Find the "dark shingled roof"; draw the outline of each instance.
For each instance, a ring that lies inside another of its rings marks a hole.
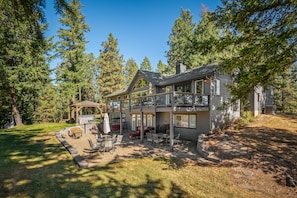
[[[213,74],[216,70],[217,66],[216,64],[210,64],[212,65],[207,65],[191,69],[179,74],[176,74],[168,76],[162,75],[158,73],[147,71],[140,70],[140,71],[148,81],[150,81],[153,85],[158,86],[164,86],[178,83],[197,79],[205,77],[207,75]]]

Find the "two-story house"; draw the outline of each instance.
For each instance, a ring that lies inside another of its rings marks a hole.
[[[216,64],[207,65],[188,70],[186,70],[186,66],[179,62],[176,66],[176,74],[172,75],[164,75],[154,72],[138,70],[129,86],[123,90],[119,90],[105,97],[108,101],[107,110],[111,119],[112,124],[118,123],[114,129],[118,129],[122,131],[123,127],[133,132],[138,126],[143,130],[146,126],[154,127],[155,132],[159,132],[160,128],[166,126],[171,139],[180,132],[182,139],[197,140],[198,135],[203,133],[207,134],[217,128],[221,128],[229,122],[240,117],[240,106],[239,102],[231,104],[230,101],[231,96],[227,86],[233,83],[232,78],[222,73],[218,72]],[[143,131],[140,138],[143,139]]]

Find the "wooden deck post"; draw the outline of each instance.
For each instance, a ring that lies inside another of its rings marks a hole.
[[[173,151],[173,144],[174,134],[173,119],[173,111],[170,111],[170,143],[171,151]]]
[[[139,112],[142,114],[140,114],[141,116],[140,131],[140,138],[142,144],[143,142],[144,132],[143,128],[144,130],[143,121],[143,115],[144,115],[143,111]]]

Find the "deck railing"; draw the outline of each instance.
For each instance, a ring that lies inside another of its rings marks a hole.
[[[127,99],[116,101],[110,101],[108,105],[108,110],[114,111],[115,110],[120,110],[120,108],[123,110],[131,109],[148,108],[153,107],[157,108],[162,107],[208,107],[209,105],[209,95],[193,94],[191,93],[171,92],[169,93],[162,93],[145,96],[140,97],[136,98]]]

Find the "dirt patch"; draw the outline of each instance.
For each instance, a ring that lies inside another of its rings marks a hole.
[[[297,182],[297,116],[279,115],[260,115],[253,123],[241,130],[235,130],[229,129],[222,134],[206,136],[206,146],[208,150],[214,152],[214,155],[222,159],[220,166],[230,167],[234,177],[235,183],[246,188],[257,191],[262,191],[276,196],[297,197],[297,188],[287,187],[286,175],[289,174]],[[241,171],[253,173],[251,175],[246,175]]]

